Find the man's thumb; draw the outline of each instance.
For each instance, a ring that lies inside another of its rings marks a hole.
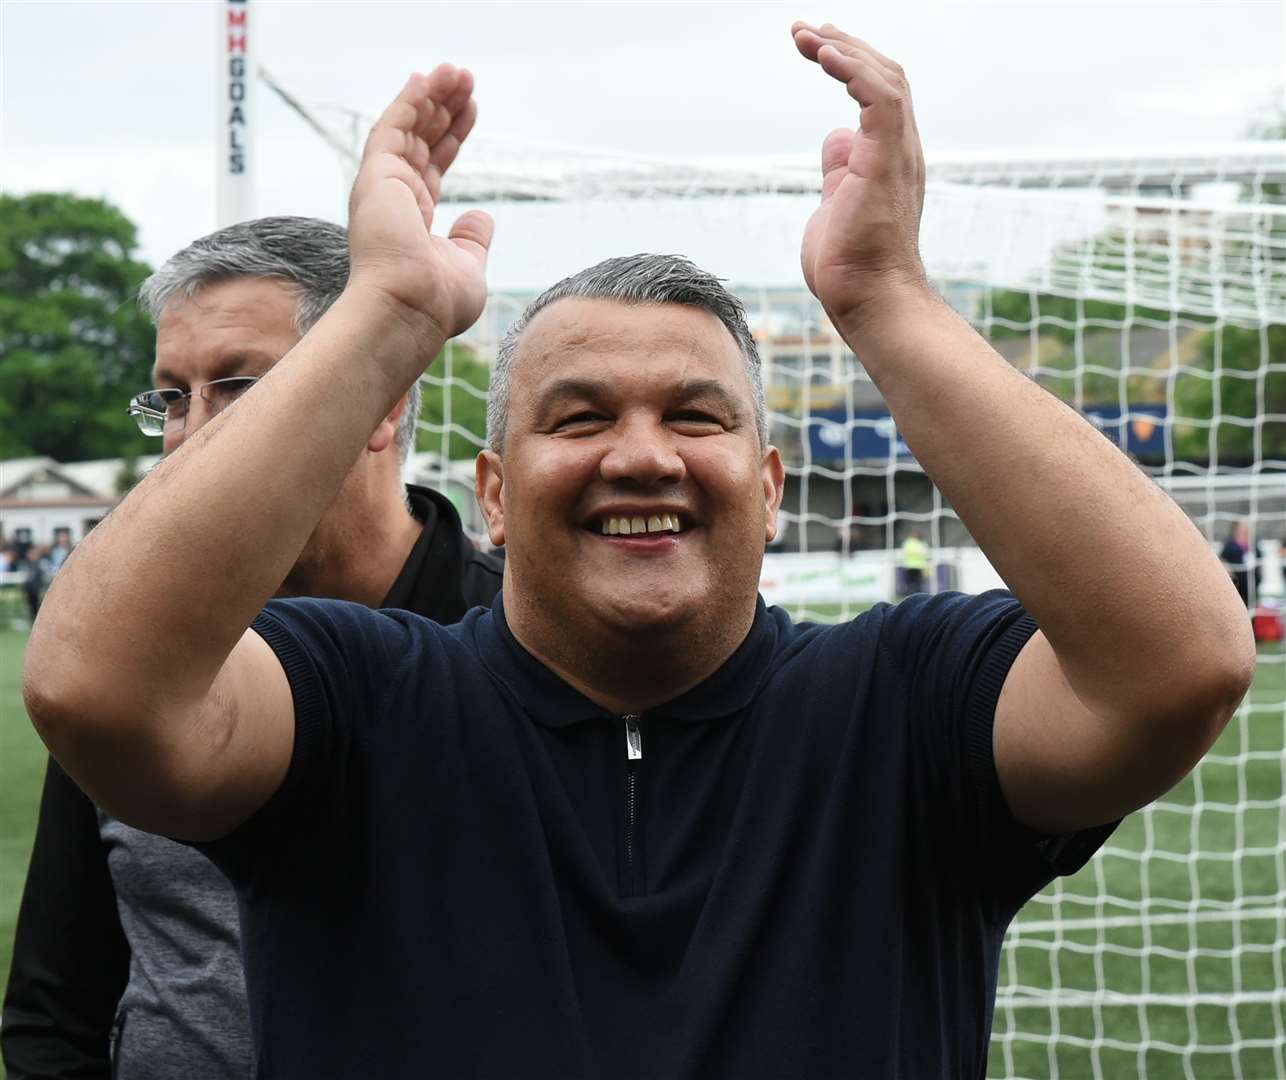
[[[494,231],[494,222],[490,215],[480,210],[471,210],[458,217],[449,230],[448,237],[452,242],[474,251],[481,259],[485,260]]]

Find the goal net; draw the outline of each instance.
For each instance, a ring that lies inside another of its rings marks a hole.
[[[1215,547],[1248,541],[1235,559],[1261,640],[1255,686],[1218,744],[1191,777],[1157,803],[1127,820],[1083,872],[1048,887],[1015,920],[1003,954],[988,1076],[1052,1078],[1286,1078],[1286,657],[1281,640],[1282,549],[1286,520],[1286,143],[1245,142],[1177,150],[931,159],[921,250],[939,291],[1012,363],[1085,414],[1175,498]],[[762,352],[774,443],[782,450],[788,473],[782,537],[766,555],[762,592],[804,618],[839,619],[900,595],[907,583],[903,545],[914,532],[929,547],[925,588],[982,590],[999,581],[952,511],[907,451],[876,388],[801,283],[797,245],[818,193],[815,162],[791,159],[657,161],[542,147],[524,149],[475,141],[446,184],[459,207],[481,205],[497,217],[491,300],[481,322],[426,374],[418,475],[448,491],[480,534],[472,499],[472,457],[481,443],[487,367],[503,330],[539,289],[606,256],[642,251],[680,252],[726,279],[744,300]]]

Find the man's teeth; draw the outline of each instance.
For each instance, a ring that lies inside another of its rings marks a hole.
[[[611,517],[601,521],[601,532],[605,535],[636,535],[667,531],[678,533],[682,528],[678,515],[665,514],[646,517],[641,516],[625,517]]]

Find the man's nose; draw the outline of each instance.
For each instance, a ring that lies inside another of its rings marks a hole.
[[[686,466],[674,443],[672,434],[655,422],[637,421],[621,425],[611,446],[600,462],[600,473],[608,482],[632,482],[642,485],[679,482],[686,474]]]
[[[197,392],[188,399],[186,415],[183,421],[173,424],[167,424],[164,431],[163,450],[166,454],[171,453],[203,426],[216,414],[216,409]]]

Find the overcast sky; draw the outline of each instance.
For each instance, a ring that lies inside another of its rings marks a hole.
[[[911,79],[922,137],[929,151],[1207,143],[1240,138],[1250,122],[1283,105],[1286,76],[1286,0],[1213,0],[1209,2],[1046,0],[894,0],[860,5],[755,3],[454,4],[252,1],[257,59],[290,91],[338,128],[348,123],[334,105],[376,115],[409,73],[447,59],[476,72],[480,136],[495,145],[511,138],[663,156],[814,152],[828,129],[855,121],[842,91],[796,54],[787,33],[791,19],[833,20],[902,62]],[[0,181],[6,190],[55,189],[108,198],[140,225],[144,257],[154,264],[214,225],[216,14],[204,2],[102,3],[0,0]],[[257,213],[305,213],[343,220],[342,172],[335,154],[270,94],[261,92]]]

